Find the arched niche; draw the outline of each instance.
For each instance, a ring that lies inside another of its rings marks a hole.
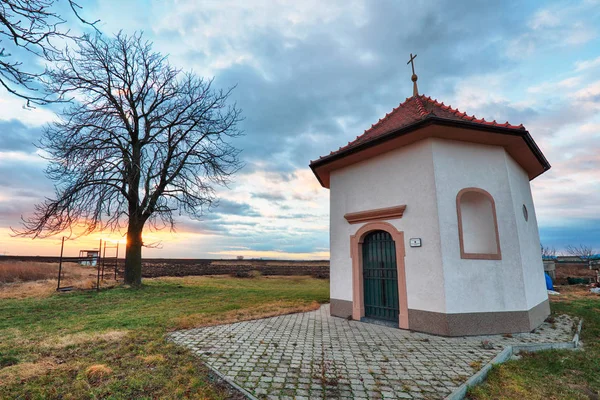
[[[461,258],[469,259],[501,260],[501,254],[496,213],[495,202],[492,196],[487,191],[477,188],[466,188],[459,191],[456,198],[458,222],[458,226]]]

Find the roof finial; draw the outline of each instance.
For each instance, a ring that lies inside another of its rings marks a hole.
[[[411,79],[413,82],[413,97],[418,96],[418,90],[417,83],[418,77],[415,73],[414,66],[414,62],[413,60],[417,57],[417,53],[413,56],[411,52],[410,56],[410,60],[407,62],[407,66],[410,62],[412,69],[412,75]]]

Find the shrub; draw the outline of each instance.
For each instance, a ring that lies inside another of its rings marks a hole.
[[[586,284],[587,284],[591,283],[592,279],[593,278],[579,277],[567,277],[567,281],[569,285]]]
[[[249,271],[241,270],[236,270],[232,275],[233,277],[242,278],[250,278],[250,274]]]
[[[262,276],[262,273],[260,271],[256,270],[253,270],[249,272],[250,278],[258,278]]]
[[[243,270],[237,270],[236,272],[232,274],[233,277],[242,278],[257,278],[263,275],[261,272],[256,270],[249,271]]]

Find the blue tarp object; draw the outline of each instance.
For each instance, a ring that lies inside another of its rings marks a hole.
[[[552,279],[546,271],[545,273],[545,277],[547,290],[554,290],[553,285]]]

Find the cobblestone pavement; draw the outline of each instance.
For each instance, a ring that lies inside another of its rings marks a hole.
[[[355,399],[378,398],[407,399],[440,399],[449,394],[483,365],[488,362],[508,344],[570,341],[573,322],[566,316],[559,317],[553,324],[545,323],[533,333],[515,334],[511,337],[499,336],[486,336],[455,338],[446,338],[329,316],[329,305],[324,305],[319,310],[231,324],[174,332],[169,335],[170,340],[190,348],[208,364],[259,398],[280,399]],[[482,340],[489,340],[495,348],[487,350],[482,347]]]

